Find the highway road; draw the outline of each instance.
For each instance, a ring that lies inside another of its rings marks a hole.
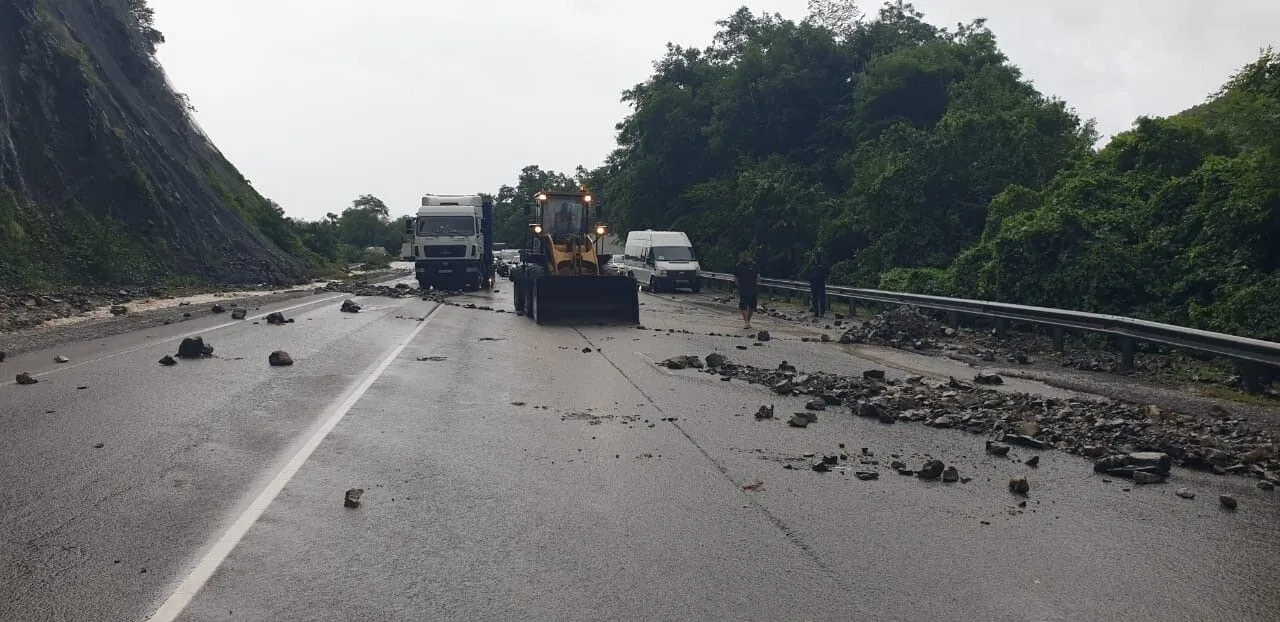
[[[735,361],[772,368],[784,359],[802,368],[854,374],[878,365],[832,344],[801,343],[802,328],[760,318],[775,338],[757,348],[745,339],[707,333],[744,335],[732,310],[642,294],[642,323],[652,328],[537,326],[515,315],[409,299],[360,298],[360,314],[339,313],[344,296],[326,293],[264,307],[240,323],[214,316],[14,357],[0,365],[4,380],[28,370],[42,380],[33,386],[0,383],[0,620],[856,620],[1280,620],[1280,503],[1244,479],[1177,471],[1174,484],[1139,487],[1103,480],[1080,458],[1047,450],[1038,469],[983,454],[981,437],[909,424],[885,426],[831,408],[807,429],[752,417],[759,406],[773,403],[781,416],[803,409],[803,399],[777,397],[762,388],[653,364],[673,355],[722,352]],[[917,467],[929,455],[956,465],[971,482],[946,484],[899,476],[884,465],[893,453]],[[879,480],[861,481],[848,469],[815,473],[805,454],[862,454],[862,449],[882,460]],[[156,361],[193,333],[215,346],[215,358],[162,367]],[[506,281],[497,292],[454,299],[511,310]],[[1005,484],[1014,475],[1028,475],[1033,488],[1022,509]],[[276,309],[297,320],[283,327],[252,322]],[[294,356],[292,367],[268,367],[267,354],[280,348]],[[1240,499],[1239,511],[1222,511],[1215,498],[1226,491]],[[363,488],[358,508],[343,507],[344,491]],[[1190,502],[1172,493],[1184,485],[1200,491]],[[1053,391],[1028,383],[1010,383],[1014,389]]]

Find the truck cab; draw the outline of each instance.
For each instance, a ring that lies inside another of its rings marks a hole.
[[[492,246],[492,202],[479,195],[437,195],[424,195],[417,216],[405,219],[405,233],[412,236],[412,252],[416,277],[422,289],[474,290],[489,286],[492,282],[493,267]]]
[[[691,242],[683,231],[629,231],[624,247],[623,267],[627,275],[654,292],[687,289],[695,293],[700,292],[701,284],[699,273],[701,269]]]

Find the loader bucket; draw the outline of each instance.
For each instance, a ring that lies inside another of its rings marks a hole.
[[[639,323],[639,304],[636,282],[627,276],[606,275],[560,276],[543,275],[535,280],[533,295],[533,317],[538,323],[568,321],[576,321],[580,323]]]

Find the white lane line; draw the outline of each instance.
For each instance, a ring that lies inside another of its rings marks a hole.
[[[92,359],[59,366],[33,375],[38,378],[100,362],[156,346],[230,327],[265,318],[270,312],[248,317],[244,320],[231,321],[204,329],[138,345]],[[302,307],[324,303],[347,295],[339,294],[275,310],[277,312],[284,312],[294,310]],[[0,382],[0,386],[17,383],[13,380],[5,382]]]
[[[382,361],[337,407],[299,450],[284,466],[211,548],[187,577],[147,622],[170,622],[177,618],[255,523],[319,445],[372,385],[396,359],[403,350],[426,327],[434,314],[444,305],[437,305]]]

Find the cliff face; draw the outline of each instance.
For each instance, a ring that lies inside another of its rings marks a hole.
[[[177,277],[224,283],[296,282],[305,276],[305,265],[293,252],[298,246],[277,206],[261,197],[193,124],[184,98],[173,91],[152,55],[154,31],[140,25],[134,13],[145,0],[0,0],[0,289],[68,283],[142,283]]]

